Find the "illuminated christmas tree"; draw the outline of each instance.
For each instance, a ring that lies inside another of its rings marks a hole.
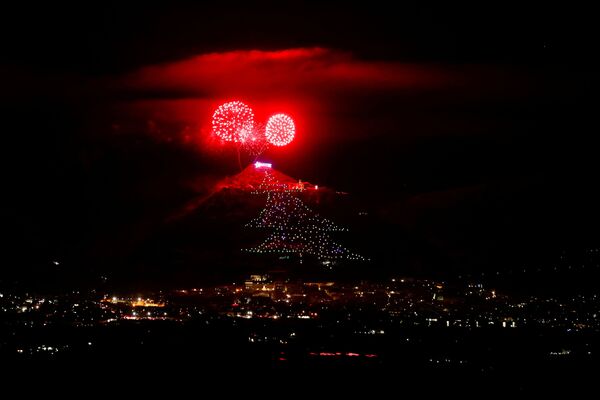
[[[347,231],[327,219],[321,217],[303,203],[295,194],[303,190],[300,182],[298,186],[292,187],[288,185],[277,185],[269,171],[265,171],[265,184],[260,192],[267,192],[267,198],[266,205],[261,211],[258,217],[248,223],[246,227],[261,229],[267,229],[272,231],[260,245],[244,250],[249,252],[261,254],[297,254],[301,257],[305,255],[313,256],[322,261],[349,260],[366,260],[361,256],[351,252],[331,239],[329,233]]]

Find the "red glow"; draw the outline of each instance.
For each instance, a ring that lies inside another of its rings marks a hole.
[[[295,131],[295,125],[292,118],[285,114],[277,114],[270,117],[268,122],[267,122],[265,134],[268,141],[275,146],[284,146],[290,143],[294,139]]]
[[[271,156],[274,161],[280,161],[279,157],[292,158],[299,154],[308,154],[318,147],[341,139],[335,132],[344,132],[343,140],[351,140],[384,131],[389,124],[396,126],[399,116],[393,113],[377,120],[381,126],[373,127],[374,121],[361,107],[356,113],[356,103],[369,96],[380,95],[386,96],[399,90],[414,90],[442,88],[455,79],[453,75],[432,66],[364,60],[347,53],[325,48],[298,48],[268,51],[260,50],[239,50],[227,52],[203,54],[178,61],[144,67],[120,78],[115,84],[105,86],[127,94],[128,100],[117,106],[113,120],[119,122],[119,133],[143,131],[166,142],[176,144],[180,143],[212,156],[220,156],[231,149],[230,142],[237,142],[244,153],[252,155],[251,160],[266,152],[269,145],[277,152]],[[235,129],[226,129],[222,137],[211,123],[211,116],[218,106],[233,99],[244,99],[252,107],[254,128],[249,135],[242,139]],[[284,112],[293,117],[295,125],[301,130],[283,150],[266,141],[264,128],[258,129],[258,123],[266,124],[269,116],[276,112]]]
[[[297,48],[271,51],[255,50],[241,50],[226,52],[204,54],[171,63],[145,67],[128,77],[127,86],[213,97],[218,96],[249,96],[267,98],[287,98],[291,93],[295,99],[300,95],[308,94],[311,99],[314,94],[321,95],[334,91],[386,89],[418,87],[436,85],[442,80],[437,71],[428,67],[392,62],[365,61],[356,58],[350,53],[319,47],[315,48]]]
[[[254,115],[252,109],[241,101],[233,101],[220,105],[213,114],[212,121],[212,128],[214,133],[222,139],[226,141],[243,142],[248,135],[254,130]]]

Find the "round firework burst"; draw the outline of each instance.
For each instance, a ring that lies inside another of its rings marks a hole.
[[[226,141],[238,142],[242,142],[247,135],[254,130],[254,115],[252,109],[241,101],[232,101],[220,105],[215,111],[212,118],[212,130],[217,136]]]
[[[276,146],[284,146],[288,144],[293,140],[295,133],[295,125],[293,119],[285,114],[275,114],[269,118],[266,127],[265,134],[268,142]]]

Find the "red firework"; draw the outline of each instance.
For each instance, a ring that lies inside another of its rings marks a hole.
[[[212,129],[215,134],[225,141],[241,142],[254,130],[254,115],[252,109],[241,101],[232,101],[220,105],[215,111],[212,118]]]
[[[269,144],[266,139],[265,134],[265,128],[263,124],[257,123],[252,131],[245,137],[240,141],[241,148],[246,152],[252,156],[257,157],[261,154],[268,148]]]
[[[295,133],[295,125],[292,118],[285,114],[275,114],[269,118],[266,127],[265,134],[268,142],[276,146],[284,146],[288,144],[293,140]]]

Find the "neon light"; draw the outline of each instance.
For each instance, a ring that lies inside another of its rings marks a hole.
[[[258,161],[254,163],[255,167],[258,168],[264,167],[265,168],[271,168],[272,166],[272,164],[271,163],[267,163],[259,162]]]

